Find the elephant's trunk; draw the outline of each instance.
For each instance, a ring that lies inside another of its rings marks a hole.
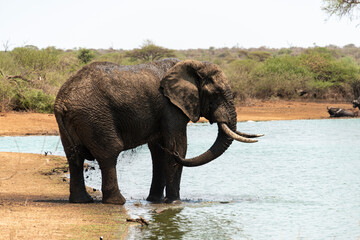
[[[235,106],[230,112],[230,119],[229,123],[219,122],[218,125],[218,134],[216,139],[214,143],[207,151],[200,155],[196,157],[188,159],[181,158],[178,153],[172,153],[176,161],[183,166],[192,167],[203,165],[215,159],[225,152],[231,144],[234,139],[243,142],[249,143],[258,141],[256,140],[249,139],[240,135],[236,133],[236,122],[237,124]],[[252,137],[258,137],[262,135],[248,135]]]
[[[220,127],[219,126],[218,134],[217,138],[213,145],[207,151],[200,155],[196,157],[188,159],[184,159],[181,157],[176,153],[172,154],[177,162],[183,166],[192,167],[203,165],[215,159],[221,155],[231,144],[233,140],[233,139],[229,137],[222,131]]]

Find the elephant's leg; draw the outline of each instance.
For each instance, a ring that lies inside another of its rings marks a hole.
[[[161,202],[163,199],[164,188],[166,183],[164,165],[164,160],[165,154],[163,150],[161,148],[158,142],[153,142],[155,143],[149,143],[148,145],[151,152],[153,167],[153,173],[151,186],[150,190],[149,195],[147,198],[147,201],[156,202]]]
[[[70,193],[69,202],[74,203],[88,203],[93,202],[93,201],[92,197],[88,194],[85,187],[83,171],[84,171],[83,167],[84,159],[74,152],[69,152],[68,150],[67,156],[69,164],[70,174]]]
[[[180,200],[180,185],[182,170],[183,166],[177,164],[174,160],[170,160],[165,166],[167,175],[166,178],[166,196],[164,200],[165,203],[171,203],[177,200]]]
[[[165,152],[164,165],[166,184],[166,188],[165,190],[166,194],[164,202],[169,203],[180,199],[180,185],[182,170],[183,167],[177,163],[174,159],[173,155],[168,152],[177,152],[181,157],[185,158],[187,147],[186,127],[189,120],[183,113],[181,110],[170,105],[169,106],[164,113],[164,117],[162,123],[162,127],[163,147],[167,149]]]
[[[101,169],[102,181],[102,195],[103,193],[102,201],[103,203],[112,204],[118,204],[122,205],[125,204],[126,200],[125,199],[120,192],[118,185],[116,169],[116,158],[109,161],[105,161],[101,159],[98,159],[99,164]],[[107,164],[102,164],[102,163],[106,163]]]
[[[180,200],[180,185],[181,177],[183,166],[179,165],[173,158],[170,154],[165,154],[167,155],[164,166],[165,170],[166,178],[166,196],[164,200],[165,203],[172,203],[173,201]],[[187,147],[186,135],[178,135],[171,141],[169,141],[174,143],[173,147],[172,145],[167,148],[177,152],[181,157],[185,158]]]

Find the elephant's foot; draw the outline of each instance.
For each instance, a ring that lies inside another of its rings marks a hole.
[[[167,197],[164,199],[164,203],[171,204],[180,204],[181,202],[180,198],[173,198]]]
[[[69,198],[69,202],[72,203],[93,203],[94,201],[92,197],[86,192],[82,192],[84,193],[71,193]]]
[[[106,204],[110,204],[123,205],[125,204],[126,200],[119,191],[117,194],[109,194],[103,193],[102,203]]]
[[[153,203],[162,203],[164,200],[163,196],[159,197],[160,196],[150,195],[149,195],[146,200]]]

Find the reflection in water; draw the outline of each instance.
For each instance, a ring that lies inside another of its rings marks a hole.
[[[131,240],[140,239],[235,239],[245,239],[249,238],[244,232],[244,225],[238,222],[241,212],[234,211],[232,204],[235,204],[231,202],[186,201],[178,205],[171,204],[167,205],[149,204],[143,201],[144,204],[139,206],[132,203],[126,205],[132,216],[142,216],[149,220],[150,226],[142,226],[138,225],[131,228],[127,239]]]
[[[180,217],[179,214],[183,209],[181,208],[170,208],[157,213],[152,213],[151,220],[152,224],[145,228],[140,228],[140,231],[142,231],[141,236],[146,239],[159,239],[162,235],[166,239],[181,239],[186,232],[180,227],[184,224],[190,224],[186,220]]]

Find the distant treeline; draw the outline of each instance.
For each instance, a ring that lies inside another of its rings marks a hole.
[[[352,44],[342,47],[330,46],[326,47],[270,49],[265,47],[251,49],[235,48],[219,48],[180,50],[171,50],[148,43],[137,49],[129,50],[99,49],[101,50],[89,49],[61,50],[54,47],[39,49],[34,46],[28,46],[16,48],[11,51],[0,51],[0,111],[21,110],[41,112],[52,112],[55,96],[61,85],[73,74],[83,66],[93,61],[109,61],[124,65],[132,65],[174,56],[182,60],[191,59],[216,63],[224,70],[230,82],[237,102],[246,101],[250,99],[297,99],[349,101],[360,96],[360,49]]]

